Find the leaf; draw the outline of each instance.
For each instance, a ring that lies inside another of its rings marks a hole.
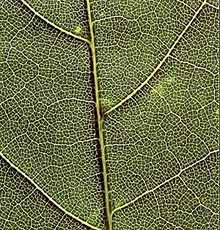
[[[217,0],[126,0],[98,0],[94,1],[50,0],[0,0],[0,11],[0,207],[0,229],[43,229],[104,230],[173,230],[218,229],[219,225],[219,51],[219,4]]]

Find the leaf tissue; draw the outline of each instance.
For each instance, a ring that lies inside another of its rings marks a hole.
[[[219,0],[0,0],[0,230],[7,230],[215,230],[219,229],[220,192],[219,185]]]

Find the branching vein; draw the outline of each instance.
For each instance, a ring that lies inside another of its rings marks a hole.
[[[179,173],[172,177],[166,180],[162,183],[158,185],[152,189],[146,191],[134,199],[127,203],[117,208],[112,211],[112,215],[116,212],[134,203],[140,199],[144,196],[155,191],[164,185],[177,178],[180,177],[181,174],[191,168],[200,163],[204,161],[211,155],[215,153],[219,152],[219,149],[215,150],[210,152],[205,156],[199,160],[188,166],[180,170]]]

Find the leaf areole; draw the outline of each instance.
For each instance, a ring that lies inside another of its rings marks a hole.
[[[75,30],[74,28],[74,33],[79,34],[81,33],[82,29],[80,26],[76,26]]]

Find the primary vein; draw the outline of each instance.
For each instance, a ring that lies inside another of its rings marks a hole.
[[[95,37],[93,28],[92,15],[90,5],[90,0],[86,0],[87,5],[87,9],[89,25],[90,34],[91,40],[90,44],[92,57],[92,61],[93,73],[95,88],[96,111],[97,117],[98,127],[99,141],[101,153],[102,169],[103,179],[104,185],[104,189],[105,207],[107,219],[107,226],[108,230],[112,230],[112,222],[110,206],[109,194],[108,183],[107,169],[105,151],[104,141],[103,128],[103,117],[101,113],[101,109],[99,93],[99,88],[97,72],[96,52],[95,41]]]
[[[205,4],[207,4],[206,0],[205,0],[198,9],[192,18],[186,26],[182,32],[175,41],[165,56],[162,60],[157,66],[154,70],[141,85],[138,86],[133,92],[128,95],[122,100],[106,112],[105,113],[106,116],[108,114],[119,107],[131,98],[145,86],[149,81],[157,72],[165,62],[172,52],[180,40],[186,32],[191,25],[202,9]]]

